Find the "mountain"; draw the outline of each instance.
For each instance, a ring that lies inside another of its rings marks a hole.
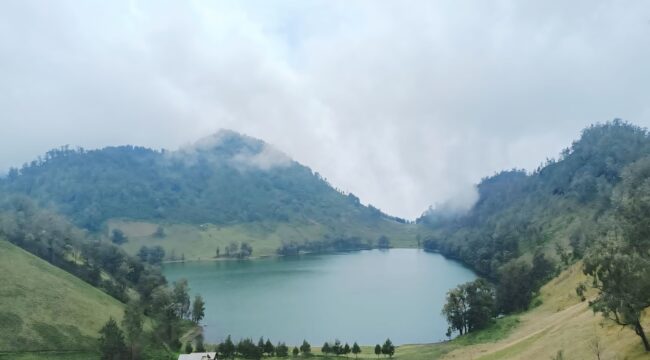
[[[477,202],[465,213],[445,211],[448,207],[428,210],[417,220],[419,231],[424,235],[424,248],[462,261],[493,282],[496,290],[496,313],[501,314],[519,314],[522,322],[512,335],[490,350],[493,354],[484,358],[523,358],[534,354],[547,353],[561,359],[555,352],[563,351],[571,357],[588,358],[589,349],[599,343],[601,354],[615,354],[615,346],[631,358],[645,358],[649,349],[644,331],[650,320],[645,314],[650,302],[650,244],[648,240],[648,220],[650,216],[650,199],[647,195],[650,187],[650,136],[646,130],[619,120],[614,121],[591,126],[556,160],[550,160],[531,173],[515,169],[498,173],[481,181],[477,186],[479,196]],[[563,342],[563,338],[575,338],[576,342]]]
[[[124,309],[124,305],[107,294],[63,270],[47,262],[4,240],[0,239],[0,323],[0,358],[7,352],[36,351],[96,351],[98,332],[110,316],[116,319],[121,319]]]
[[[177,151],[156,150],[131,146],[109,147],[97,150],[72,149],[64,147],[50,151],[43,157],[24,165],[21,169],[11,169],[8,175],[0,181],[0,191],[6,194],[23,194],[37,200],[41,205],[51,207],[70,218],[77,225],[95,232],[124,228],[127,234],[137,238],[142,232],[129,233],[134,221],[149,227],[162,224],[169,227],[167,233],[176,233],[185,238],[203,238],[195,231],[180,231],[178,225],[189,225],[194,229],[214,225],[219,229],[233,229],[243,239],[254,241],[275,234],[271,243],[260,242],[266,253],[272,253],[285,242],[294,242],[292,249],[310,242],[309,249],[329,248],[338,243],[337,248],[361,248],[369,246],[383,235],[398,241],[403,238],[404,220],[386,215],[376,208],[363,205],[356,196],[337,191],[319,174],[293,160],[267,143],[232,131],[224,130]],[[167,251],[192,252],[184,246],[168,244]],[[221,243],[217,240],[209,246],[211,255]],[[130,244],[144,244],[148,243],[141,239]],[[202,248],[196,255],[205,254]]]
[[[460,259],[482,274],[494,278],[503,264],[520,257],[530,260],[535,252],[541,252],[560,261],[565,257],[580,259],[595,237],[613,223],[613,198],[617,185],[621,182],[624,169],[640,159],[650,155],[650,139],[646,130],[619,120],[592,126],[584,130],[579,140],[563,151],[559,159],[549,161],[529,174],[522,170],[515,169],[501,172],[483,179],[477,186],[479,199],[467,213],[457,214],[433,210],[426,211],[417,221],[424,229],[428,229],[427,242],[429,248],[443,253],[448,256]]]

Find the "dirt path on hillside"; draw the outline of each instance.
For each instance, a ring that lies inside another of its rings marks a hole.
[[[579,314],[588,311],[587,302],[574,304],[558,312],[550,312],[549,309],[536,311],[522,316],[520,326],[517,327],[511,335],[500,341],[493,343],[479,344],[459,349],[448,354],[443,358],[448,359],[479,359],[504,350],[515,347],[528,341],[535,341],[535,338],[555,331],[566,325],[568,320],[576,318]]]

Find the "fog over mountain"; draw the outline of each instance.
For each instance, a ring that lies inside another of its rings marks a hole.
[[[262,168],[285,162],[283,153],[321,173],[330,183],[393,215],[414,218],[433,203],[460,209],[474,201],[473,186],[484,175],[513,167],[533,169],[547,158],[556,156],[587,125],[619,117],[643,126],[650,126],[650,3],[644,2],[589,1],[526,3],[516,1],[482,2],[387,1],[231,2],[114,1],[102,3],[17,1],[0,3],[0,139],[6,150],[0,154],[0,172],[28,161],[63,143],[90,148],[126,144],[172,149],[182,148],[225,127],[258,138],[278,148],[239,161]]]

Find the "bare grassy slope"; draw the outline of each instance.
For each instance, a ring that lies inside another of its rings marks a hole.
[[[540,298],[543,302],[540,306],[525,313],[520,316],[520,325],[508,336],[497,342],[470,346],[458,349],[446,355],[444,359],[549,359],[562,350],[566,359],[597,359],[593,345],[598,342],[601,351],[601,359],[649,359],[650,355],[644,352],[639,339],[631,329],[623,329],[609,321],[605,321],[599,314],[594,315],[586,302],[581,302],[574,291],[577,284],[586,279],[580,268],[581,264],[576,264],[542,288]],[[650,317],[646,316],[644,326],[650,326]]]
[[[123,305],[113,298],[70,274],[25,251],[6,241],[0,239],[0,352],[55,350],[80,350],[95,349],[98,331],[110,316],[119,320],[123,312]]]

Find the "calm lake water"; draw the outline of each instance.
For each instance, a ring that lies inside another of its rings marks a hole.
[[[270,337],[273,342],[284,341],[290,344],[299,344],[305,338],[313,345],[321,346],[323,342],[337,338],[344,342],[370,345],[382,342],[389,336],[395,344],[435,342],[444,339],[447,325],[440,313],[447,290],[477,277],[474,273],[461,265],[442,256],[413,249],[393,249],[386,251],[376,250],[330,255],[308,255],[295,258],[273,258],[258,260],[179,263],[165,265],[164,274],[171,281],[185,277],[189,282],[192,294],[201,294],[206,301],[205,334],[206,342],[219,342],[229,334],[235,339],[246,337],[257,339],[261,336]]]

